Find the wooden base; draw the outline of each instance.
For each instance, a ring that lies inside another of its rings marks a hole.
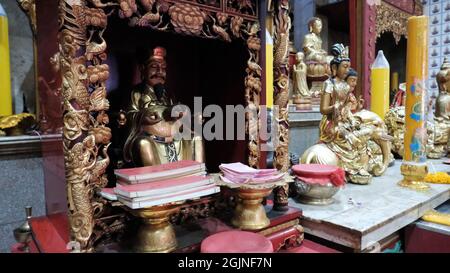
[[[36,217],[31,220],[34,241],[30,243],[30,253],[36,253],[40,252],[47,253],[68,253],[67,245],[69,241],[67,215],[65,213],[46,217]],[[289,249],[298,247],[303,242],[303,228],[299,225],[299,221],[302,214],[301,210],[289,206],[286,212],[271,211],[267,213],[270,223],[268,227],[260,230],[252,231],[262,234],[270,239],[276,251]],[[203,227],[190,227],[175,226],[175,232],[178,243],[178,249],[173,252],[184,253],[199,252],[201,241],[208,236],[217,232],[234,229],[229,223],[216,219],[214,226],[216,226],[205,233],[204,220]],[[109,252],[131,252],[131,249],[124,249],[120,246],[116,244],[112,244],[104,248]],[[18,244],[11,247],[16,252],[20,252]]]

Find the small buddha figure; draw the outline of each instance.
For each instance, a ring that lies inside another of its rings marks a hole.
[[[345,170],[350,181],[359,184],[365,184],[369,183],[373,175],[382,175],[391,159],[390,154],[389,138],[383,122],[373,112],[362,110],[362,101],[355,98],[353,92],[357,80],[349,77],[357,77],[356,73],[350,70],[350,60],[348,56],[348,49],[341,44],[335,44],[332,49],[334,57],[330,64],[332,71],[332,77],[324,82],[324,90],[321,96],[320,110],[323,116],[320,126],[320,138],[319,143],[306,150],[301,159],[302,163],[313,163],[337,165]]]
[[[293,65],[293,103],[299,105],[304,105],[306,108],[310,108],[311,100],[311,95],[307,83],[306,74],[307,72],[306,65],[303,60],[304,60],[304,53],[298,52],[296,55],[296,64]]]
[[[305,60],[308,67],[308,76],[322,76],[327,75],[329,71],[328,65],[332,57],[329,57],[326,51],[322,47],[322,40],[320,36],[322,29],[322,22],[320,18],[314,17],[310,19],[308,25],[310,34],[305,35],[303,45],[303,49],[305,53]]]

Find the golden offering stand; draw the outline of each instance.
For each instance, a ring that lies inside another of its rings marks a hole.
[[[239,200],[235,209],[234,215],[231,221],[232,225],[240,228],[246,230],[257,230],[262,229],[270,225],[270,221],[267,216],[263,205],[262,204],[264,197],[269,196],[273,189],[273,187],[260,189],[248,187],[240,187],[236,189]]]
[[[131,213],[142,220],[142,222],[138,229],[133,247],[134,251],[138,252],[155,253],[157,252],[162,253],[167,253],[176,249],[177,243],[175,232],[173,227],[169,220],[171,216],[179,210],[180,206],[183,202],[176,202],[167,204],[139,209],[128,209]]]
[[[286,175],[283,180],[277,182],[261,183],[256,184],[248,183],[241,183],[243,184],[224,182],[217,174],[216,179],[216,185],[228,187],[236,192],[238,198],[236,207],[234,211],[234,214],[231,220],[231,224],[236,227],[243,230],[260,230],[270,225],[270,221],[267,215],[264,207],[262,203],[264,198],[270,195],[275,187],[282,186],[293,181],[292,177]]]

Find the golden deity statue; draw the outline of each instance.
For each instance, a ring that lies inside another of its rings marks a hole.
[[[320,102],[320,93],[323,88],[324,81],[328,78],[331,73],[329,64],[333,57],[328,55],[328,53],[322,47],[322,40],[320,36],[322,29],[322,22],[320,18],[314,17],[309,20],[308,26],[309,30],[309,34],[305,35],[303,43],[303,50],[305,54],[305,61],[307,68],[307,79],[310,92],[312,96],[312,103],[317,106]]]
[[[342,167],[346,172],[349,180],[354,183],[361,184],[367,184],[371,181],[372,175],[382,175],[393,158],[390,152],[390,142],[391,138],[387,133],[387,129],[381,118],[372,112],[362,109],[363,99],[357,99],[353,93],[357,80],[357,72],[350,69],[351,65],[348,55],[348,49],[341,44],[335,44],[332,49],[334,57],[331,63],[332,77],[325,81],[321,99],[320,110],[323,115],[320,125],[320,142],[306,150],[301,159],[302,163],[313,163],[335,165]]]
[[[136,166],[142,166],[157,165],[180,160],[189,159],[204,162],[204,157],[203,142],[200,137],[193,134],[190,129],[182,127],[181,119],[186,112],[180,111],[178,116],[172,117],[173,102],[166,93],[164,87],[166,79],[166,63],[165,58],[166,52],[164,48],[156,47],[148,60],[142,69],[143,82],[133,89],[131,95],[131,104],[127,116],[121,115],[122,120],[119,120],[119,124],[125,120],[129,123],[130,130],[123,151],[125,161],[131,162]],[[182,138],[176,138],[181,132],[181,130],[189,130],[188,134],[184,133]]]

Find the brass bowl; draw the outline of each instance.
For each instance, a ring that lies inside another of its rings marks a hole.
[[[325,185],[304,183],[306,182],[296,179],[294,183],[294,187],[299,196],[298,200],[302,203],[312,205],[326,205],[330,204],[334,202],[333,196],[339,191],[339,187],[334,186],[331,182]]]

